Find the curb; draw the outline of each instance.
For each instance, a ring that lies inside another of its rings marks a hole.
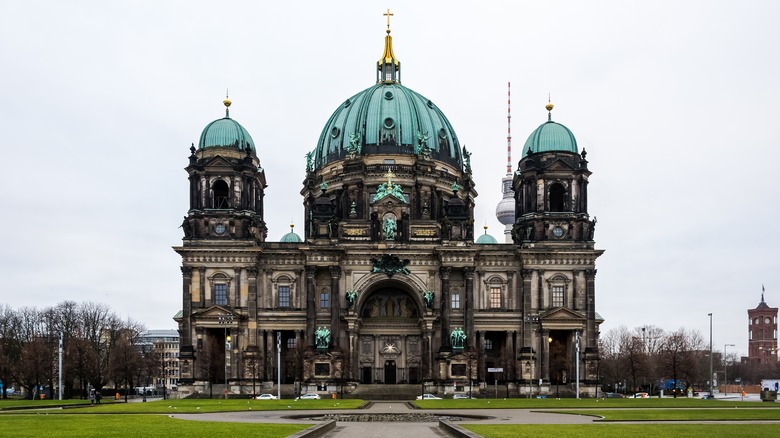
[[[291,437],[300,438],[315,438],[320,437],[324,435],[336,427],[336,420],[331,420],[324,423],[316,425],[297,433],[289,436]]]
[[[470,431],[455,424],[451,422],[443,420],[439,420],[439,427],[449,433],[453,436],[461,438],[482,438],[482,436]]]

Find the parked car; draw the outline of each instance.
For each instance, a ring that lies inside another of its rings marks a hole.
[[[262,394],[256,397],[257,400],[276,400],[277,398],[278,397],[272,394]]]
[[[623,398],[623,395],[619,393],[609,392],[608,392],[604,394],[605,399],[606,398]]]
[[[417,396],[417,400],[441,400],[441,397],[438,397],[432,394],[427,393],[419,396]]]
[[[635,393],[633,397],[634,398],[649,398],[649,394],[645,392],[641,392],[639,393]]]
[[[319,394],[315,393],[307,393],[300,396],[299,399],[308,400],[314,399],[318,400],[322,398],[321,397]]]
[[[453,395],[453,399],[470,399],[469,394],[457,393]]]
[[[704,400],[710,400],[715,399],[715,396],[710,394],[704,394],[701,398]]]

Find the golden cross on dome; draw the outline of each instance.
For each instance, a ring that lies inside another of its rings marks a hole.
[[[387,32],[389,35],[390,31],[390,17],[395,15],[392,13],[391,12],[389,8],[387,10],[383,15],[387,17]]]

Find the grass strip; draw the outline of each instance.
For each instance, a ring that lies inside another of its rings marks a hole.
[[[559,438],[582,437],[607,438],[624,438],[628,436],[651,436],[655,438],[689,438],[727,436],[732,437],[763,438],[777,435],[777,425],[733,424],[710,425],[706,424],[629,424],[555,425],[480,425],[459,423],[459,425],[486,438],[514,438],[547,436]]]
[[[552,413],[574,414],[598,416],[604,417],[603,421],[738,421],[769,420],[780,420],[780,410],[772,409],[732,408],[728,409],[662,409],[640,410],[635,409],[627,410],[612,409],[588,410],[546,411]]]
[[[91,415],[71,414],[51,415],[41,414],[4,414],[0,416],[2,427],[0,435],[21,438],[35,438],[55,436],[59,438],[102,437],[186,438],[224,436],[251,436],[255,438],[268,438],[285,437],[310,427],[312,424],[238,423],[195,421],[181,420],[162,415]]]
[[[780,408],[780,403],[768,403],[719,400],[705,400],[693,398],[666,398],[634,399],[630,398],[620,399],[574,399],[570,398],[560,399],[551,398],[545,399],[531,399],[512,398],[508,399],[451,399],[414,401],[413,403],[422,409],[551,409],[614,408],[635,408],[639,409],[650,408],[740,408],[747,407]]]

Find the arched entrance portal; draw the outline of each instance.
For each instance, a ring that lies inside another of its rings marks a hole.
[[[358,307],[358,334],[357,359],[359,370],[358,374],[362,383],[392,384],[419,383],[427,371],[425,329],[424,314],[418,293],[410,291],[408,285],[395,281],[385,281],[378,284],[365,294]]]

